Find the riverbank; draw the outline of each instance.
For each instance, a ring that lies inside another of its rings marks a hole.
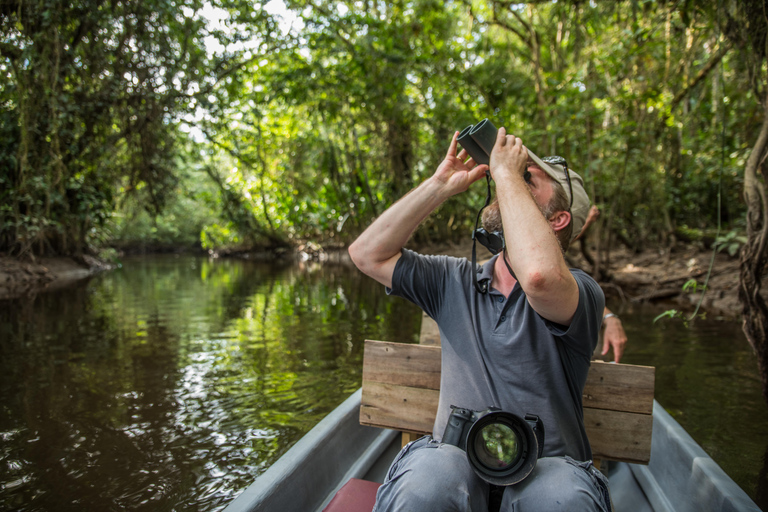
[[[712,251],[684,245],[674,251],[650,249],[635,255],[622,247],[612,251],[609,264],[600,283],[610,302],[652,302],[687,313],[693,312],[700,300],[712,257]],[[34,261],[21,261],[5,256],[0,256],[0,298],[10,298],[54,288],[114,267],[89,256],[76,260],[72,258],[38,258]],[[711,273],[699,312],[714,317],[737,319],[741,313],[737,296],[739,271],[738,259],[719,252],[714,258]],[[289,256],[305,260],[326,261],[336,263],[348,260],[345,250],[336,248],[324,251],[318,246],[308,244],[298,248]],[[442,254],[471,258],[471,241],[458,244],[435,244],[418,248],[421,253]],[[572,248],[567,255],[570,265],[590,271],[591,267],[577,248]],[[487,259],[488,253],[480,246],[477,256],[482,260]],[[236,255],[250,260],[257,255]]]
[[[33,261],[24,261],[11,257],[0,255],[0,299],[6,299],[53,289],[69,284],[74,281],[85,278],[98,272],[110,269],[114,267],[88,255],[77,259],[69,257],[37,258]]]

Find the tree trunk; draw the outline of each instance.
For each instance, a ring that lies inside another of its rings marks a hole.
[[[411,172],[412,168],[413,150],[411,136],[411,130],[407,121],[402,118],[389,119],[387,133],[388,152],[390,160],[391,177],[390,186],[393,201],[398,199],[411,189],[412,185]]]
[[[762,279],[768,259],[768,201],[766,194],[766,186],[764,178],[759,178],[758,173],[763,174],[762,170],[768,146],[768,112],[764,111],[763,123],[756,142],[746,164],[744,179],[744,195],[747,206],[747,242],[741,250],[740,261],[740,272],[738,296],[742,307],[743,330],[756,355],[761,378],[764,401],[768,402],[768,308],[764,299],[760,294]],[[768,105],[767,99],[763,106]]]

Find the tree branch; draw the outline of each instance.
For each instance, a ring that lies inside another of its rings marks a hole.
[[[725,43],[720,48],[701,69],[694,79],[689,82],[686,86],[675,95],[670,105],[670,111],[674,110],[677,106],[709,73],[720,61],[731,48],[731,43]]]

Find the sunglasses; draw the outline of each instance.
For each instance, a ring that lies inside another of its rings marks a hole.
[[[475,230],[473,238],[488,250],[493,255],[499,254],[501,252],[505,249],[505,240],[502,232],[497,231],[489,232],[483,228],[479,228]]]
[[[573,203],[573,190],[569,171],[567,161],[563,157],[557,156],[549,156],[541,159],[544,163],[555,165],[559,165],[563,167],[570,194],[570,200],[569,211],[572,207]]]

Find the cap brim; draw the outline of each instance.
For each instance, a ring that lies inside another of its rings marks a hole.
[[[569,201],[572,205],[570,210],[573,226],[572,241],[580,234],[585,222],[590,205],[590,201],[584,187],[582,178],[575,172],[568,168],[568,172],[572,187],[568,187],[568,180],[565,175],[565,168],[558,165],[558,170],[552,165],[546,163],[528,148],[528,156],[545,172],[562,186]],[[571,196],[571,188],[573,189],[573,199]]]

